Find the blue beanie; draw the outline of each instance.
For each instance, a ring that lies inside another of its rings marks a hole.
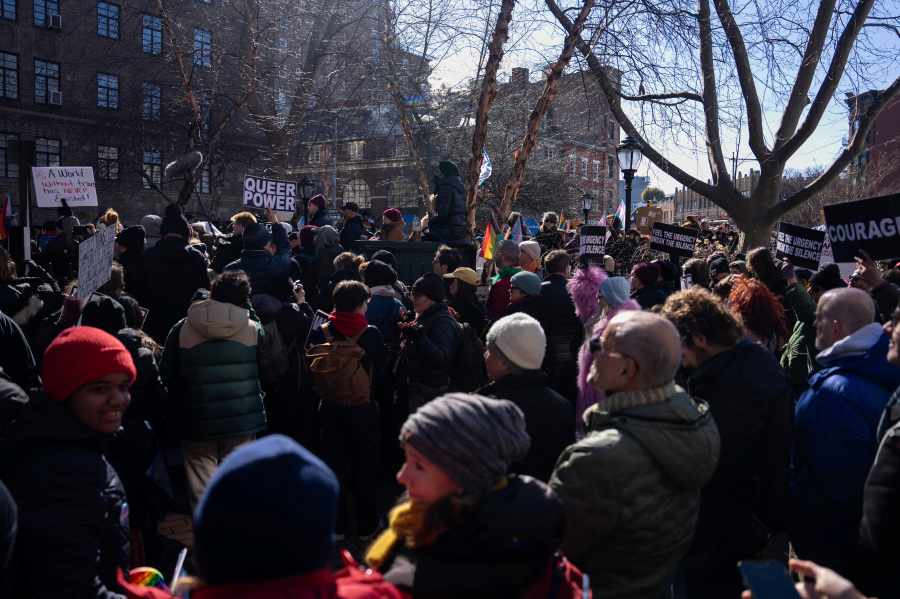
[[[258,223],[250,223],[244,227],[242,234],[242,238],[244,249],[251,250],[263,250],[270,240],[270,235],[265,226]]]
[[[215,472],[194,512],[195,558],[199,576],[211,585],[261,581],[301,575],[326,567],[334,545],[334,534],[339,494],[339,485],[336,476],[324,463],[299,444],[284,435],[270,435],[234,451]]]
[[[511,285],[516,287],[529,296],[536,296],[541,293],[542,283],[540,276],[534,273],[526,271],[522,271],[514,275],[510,280]]]
[[[610,277],[603,280],[599,285],[599,292],[603,297],[613,308],[617,308],[623,304],[629,299],[631,290],[629,281],[622,277]]]

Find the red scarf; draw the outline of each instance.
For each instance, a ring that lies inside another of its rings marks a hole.
[[[333,324],[341,334],[348,338],[352,336],[369,325],[364,315],[360,314],[336,311],[332,311],[328,318],[331,324]]]

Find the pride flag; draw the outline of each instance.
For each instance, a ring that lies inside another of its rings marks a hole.
[[[482,244],[482,251],[483,257],[487,260],[492,260],[494,257],[494,253],[501,238],[501,232],[492,213],[485,227],[485,233]]]
[[[559,230],[567,230],[568,223],[567,222],[564,216],[564,211],[560,211],[558,227]]]
[[[620,201],[620,204],[615,216],[619,219],[623,227],[624,227],[626,220],[625,216],[626,214],[626,209],[624,201]]]
[[[517,217],[514,225],[512,229],[511,239],[515,241],[518,244],[523,241],[523,235],[522,228],[521,217]]]
[[[10,234],[9,226],[6,224],[8,219],[10,219],[12,214],[11,205],[11,199],[8,193],[2,211],[0,211],[0,240],[8,238]]]
[[[607,226],[607,220],[608,216],[607,212],[604,211],[604,212],[601,219],[599,223],[600,226]]]
[[[479,176],[478,182],[478,186],[480,186],[491,176],[492,172],[492,164],[485,150],[483,148],[483,159]]]

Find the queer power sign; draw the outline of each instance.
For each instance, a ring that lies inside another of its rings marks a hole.
[[[262,209],[269,208],[280,211],[294,211],[296,204],[297,182],[273,180],[245,175],[244,186],[243,205]]]
[[[884,260],[900,257],[900,194],[889,195],[832,205],[827,205],[823,207],[827,228],[828,238],[832,245],[835,262],[853,262],[858,250],[863,249],[875,260]]]

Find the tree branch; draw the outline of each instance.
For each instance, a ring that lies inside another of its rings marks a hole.
[[[721,133],[719,123],[719,108],[718,93],[716,83],[716,70],[713,49],[713,36],[711,24],[711,18],[708,0],[698,0],[698,18],[700,45],[700,66],[703,79],[703,99],[706,134],[705,138],[713,185],[730,180],[722,149]],[[713,0],[719,3],[723,0]],[[748,113],[753,111],[748,107]]]

